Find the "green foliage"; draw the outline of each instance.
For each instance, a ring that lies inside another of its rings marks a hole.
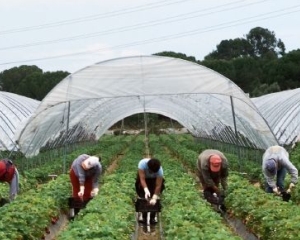
[[[181,53],[177,53],[169,51],[163,51],[165,52],[161,52],[153,54],[153,55],[162,56],[167,56],[175,58],[178,58],[193,62],[197,62],[196,61],[195,57],[191,56],[187,56],[186,54]]]
[[[220,44],[217,45],[217,50],[215,50],[204,58],[206,60],[214,59],[223,60],[230,60],[236,58],[249,56],[253,56],[253,49],[251,45],[246,39],[240,38],[235,38],[237,39],[223,40],[222,40]]]
[[[277,40],[274,32],[260,27],[256,27],[256,28],[251,29],[249,33],[246,36],[247,41],[250,43],[253,48],[253,56],[256,57],[263,57],[267,54],[272,53],[275,57],[279,55],[284,55],[285,53],[285,47],[283,42],[279,39]]]
[[[51,89],[64,78],[70,73],[61,71],[53,72],[47,72],[43,73],[43,71],[36,66],[27,66],[23,65],[23,66],[11,68],[11,69],[3,71],[0,75],[0,87],[1,91],[4,91],[14,93],[34,99],[38,100],[42,100]]]

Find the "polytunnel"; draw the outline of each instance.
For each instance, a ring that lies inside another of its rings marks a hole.
[[[269,94],[256,98],[252,98],[252,100],[268,123],[273,131],[277,139],[281,145],[289,145],[294,143],[297,139],[300,133],[300,88],[297,89],[278,92]]]
[[[0,151],[17,151],[18,147],[16,144],[15,135],[18,130],[22,129],[26,122],[32,114],[37,108],[41,101],[39,101],[19,95],[12,93],[0,91]]]
[[[255,148],[264,149],[277,143],[276,138],[254,104],[244,93],[240,88],[227,78],[210,69],[195,63],[176,58],[157,56],[133,56],[103,61],[80,70],[63,79],[43,100],[37,110],[18,137],[21,150],[27,157],[38,154],[41,148],[55,147],[59,145],[85,140],[97,140],[115,123],[128,116],[139,113],[154,113],[166,116],[177,121],[185,127],[196,137],[211,138],[217,140]]]

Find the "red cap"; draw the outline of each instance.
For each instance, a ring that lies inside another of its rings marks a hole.
[[[220,156],[215,154],[216,155],[211,155],[209,160],[210,162],[210,168],[212,172],[219,172],[221,168],[221,166],[222,160]]]

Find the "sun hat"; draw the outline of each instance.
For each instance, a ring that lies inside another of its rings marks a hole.
[[[99,158],[95,156],[90,156],[90,157],[83,161],[82,164],[83,164],[85,169],[89,169],[95,166],[99,163]]]
[[[267,159],[266,165],[266,169],[271,175],[275,175],[277,171],[277,169],[276,164],[274,159],[269,159],[268,161]]]
[[[216,154],[212,155],[211,155],[209,159],[210,165],[210,170],[213,172],[219,172],[221,168],[221,166],[222,160],[220,156]]]

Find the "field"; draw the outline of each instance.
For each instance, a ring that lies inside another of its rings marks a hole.
[[[147,144],[143,135],[131,136],[103,136],[97,144],[83,146],[71,150],[65,155],[58,154],[40,153],[40,164],[23,171],[20,179],[21,187],[21,193],[13,203],[3,205],[0,209],[1,218],[0,223],[0,240],[42,239],[102,239],[106,240],[121,239],[166,239],[171,240],[222,239],[299,239],[299,203],[300,199],[298,188],[294,190],[291,201],[283,202],[281,198],[265,193],[261,187],[263,183],[261,175],[260,162],[243,158],[242,168],[238,156],[230,152],[225,152],[230,164],[229,188],[227,193],[226,202],[228,213],[225,218],[219,214],[202,198],[201,189],[195,173],[195,165],[199,152],[206,148],[202,143],[195,142],[189,134],[176,135],[150,135]],[[138,161],[147,155],[149,150],[151,155],[161,160],[164,170],[166,182],[166,189],[161,199],[162,205],[161,220],[157,226],[153,235],[143,234],[136,222],[134,205],[135,195],[134,185]],[[92,199],[85,208],[80,211],[73,221],[69,221],[66,217],[68,213],[68,198],[71,193],[71,186],[67,172],[71,162],[81,153],[96,154],[101,155],[105,172],[101,180],[99,195]],[[291,160],[299,167],[299,150],[296,149],[291,155]],[[8,186],[1,185],[1,197],[5,198]],[[48,176],[55,173],[58,177],[53,180]]]

